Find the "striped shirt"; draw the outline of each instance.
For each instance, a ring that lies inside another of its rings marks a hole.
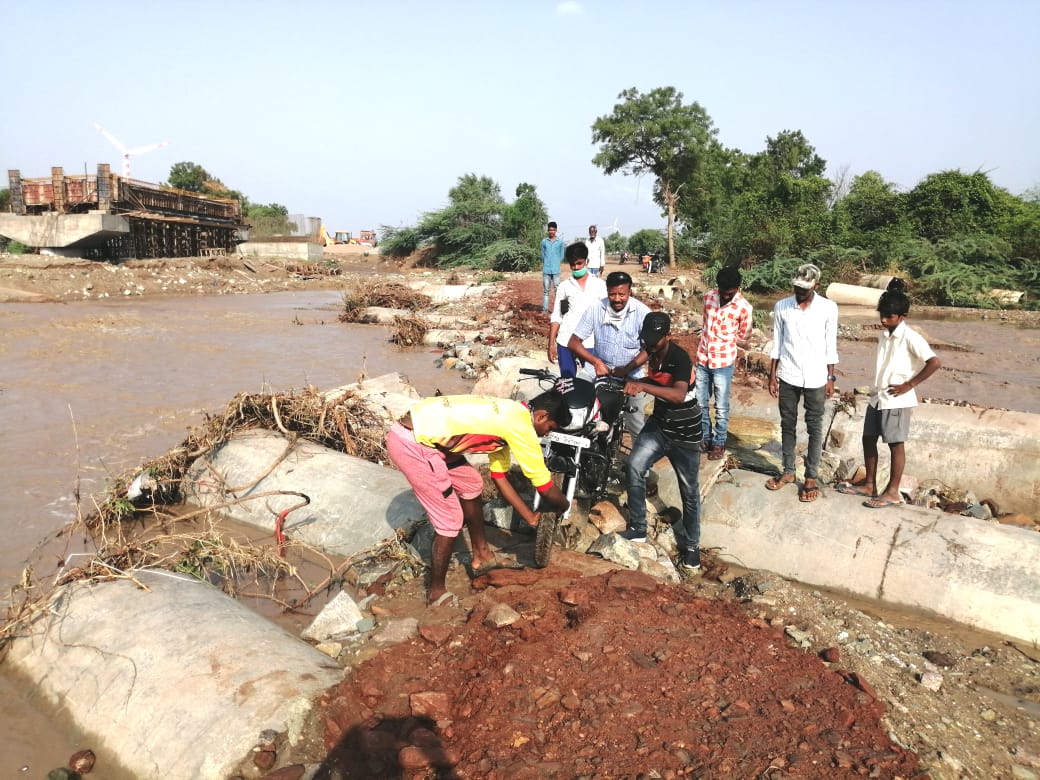
[[[715,288],[705,295],[702,331],[697,353],[697,363],[712,369],[725,368],[733,364],[737,357],[737,343],[743,341],[750,335],[752,328],[752,306],[738,291],[725,306],[720,306],[719,293]]]
[[[594,334],[595,340],[594,353],[612,369],[625,365],[638,355],[641,349],[639,337],[644,318],[650,309],[635,297],[630,297],[620,323],[615,323],[612,316],[607,315],[611,311],[609,299],[605,298],[587,308],[574,330],[574,334],[583,341]],[[629,375],[634,378],[644,376],[645,370],[641,367]]]

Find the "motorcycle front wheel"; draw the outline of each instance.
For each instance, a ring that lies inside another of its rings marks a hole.
[[[560,520],[560,514],[555,512],[542,512],[536,530],[534,554],[535,568],[544,568],[549,564],[553,545]]]

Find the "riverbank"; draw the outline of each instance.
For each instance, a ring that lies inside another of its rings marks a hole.
[[[1040,775],[1040,751],[1035,744],[1038,681],[1033,649],[922,616],[887,611],[873,603],[862,604],[797,586],[771,575],[731,571],[691,583],[693,597],[744,605],[750,620],[765,624],[719,633],[721,624],[709,620],[707,608],[685,624],[683,654],[699,645],[713,650],[734,637],[751,645],[745,633],[773,642],[795,642],[810,666],[797,696],[777,695],[775,702],[781,709],[806,707],[815,731],[805,745],[837,740],[815,776],[837,776],[851,758],[826,710],[813,702],[814,676],[849,671],[844,678],[866,720],[873,701],[884,707],[884,725],[896,742],[918,752],[933,778],[987,777]],[[544,670],[538,663],[559,656],[559,648],[540,621],[556,619],[550,609],[568,575],[555,567],[534,580],[512,584],[512,595],[495,597],[513,600],[526,621],[520,628],[491,631],[481,628],[482,592],[469,582],[463,552],[450,573],[450,586],[463,594],[466,609],[432,614],[422,608],[422,578],[389,590],[379,602],[382,621],[413,618],[424,626],[423,637],[379,654],[380,666],[359,667],[347,683],[363,696],[354,708],[351,690],[332,693],[323,705],[324,722],[315,724],[308,749],[279,753],[279,765],[288,761],[319,762],[347,738],[370,738],[374,745],[395,744],[395,752],[429,737],[418,732],[410,712],[395,720],[396,731],[388,724],[366,737],[366,710],[390,712],[402,691],[410,691],[415,668],[420,664],[443,676],[452,668],[469,673],[487,657],[488,644],[508,639],[517,649],[524,648],[523,674],[494,680],[494,705],[527,697],[534,720],[564,717],[566,690],[545,685],[545,676],[533,680],[528,670]],[[569,661],[590,666],[590,678],[611,677],[625,660],[623,638],[609,642],[594,630],[600,621],[643,636],[656,630],[667,612],[625,611],[639,596],[624,597],[613,587],[614,599],[596,598],[597,617],[558,631],[572,633],[587,648],[596,640],[594,656]],[[647,666],[629,664],[635,693],[605,691],[608,703],[600,706],[592,695],[577,702],[594,710],[624,708],[631,701],[643,709],[627,716],[639,721],[647,736],[672,733],[659,727],[652,701],[661,691],[660,664],[647,660]],[[739,702],[753,702],[726,679],[714,695],[695,701],[719,709],[717,716],[704,709],[688,714],[683,722],[699,722],[711,716],[738,735],[763,734],[771,719],[752,724]],[[488,761],[507,760],[509,756],[544,755],[546,732],[533,727],[518,734],[485,735],[482,748],[492,754]],[[311,285],[316,289],[349,289],[358,277],[378,271],[358,260],[356,277],[281,279],[276,283]],[[525,299],[480,303],[488,310],[524,311],[535,330],[539,322],[537,304]],[[494,540],[506,559],[527,561],[529,540],[501,535]],[[177,277],[170,273],[154,292],[139,296],[181,294],[193,271],[183,265]],[[632,741],[598,751],[606,755],[637,755],[647,744],[636,739],[628,719],[620,724]],[[798,745],[772,769],[776,776],[809,769]],[[749,676],[741,682],[754,687],[794,685],[797,680],[772,670],[765,676]],[[472,721],[472,730],[509,723],[510,713],[500,710],[492,723],[490,710]],[[284,308],[272,313],[306,331],[312,315]],[[227,285],[198,283],[199,295],[244,292],[229,281]],[[174,402],[166,393],[139,403],[162,407]],[[321,325],[329,344],[341,341],[334,324]],[[816,660],[815,654],[833,647],[838,650],[836,662]],[[655,652],[680,652],[660,644],[639,651],[650,660]],[[669,745],[693,758],[698,746]],[[563,568],[580,567],[575,559],[561,555]],[[391,272],[417,276],[425,271],[391,268]],[[441,676],[446,691],[463,684]],[[54,276],[55,289],[65,283],[64,270]],[[123,338],[145,329],[144,319]],[[424,768],[414,768],[408,777],[423,776]],[[598,771],[609,775],[610,764],[599,764]],[[704,667],[701,678],[719,673]],[[938,690],[932,689],[937,673],[942,680]],[[849,367],[848,383],[854,384],[854,371]],[[167,315],[164,327],[176,330]],[[461,716],[453,729],[463,731]],[[529,274],[525,281],[540,284]],[[494,672],[506,674],[505,665]]]

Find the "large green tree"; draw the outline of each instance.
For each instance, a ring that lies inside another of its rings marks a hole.
[[[1005,202],[985,173],[964,174],[956,169],[928,175],[907,194],[907,214],[917,233],[932,241],[952,236],[976,233],[994,233],[999,223],[1006,215]]]
[[[712,159],[718,148],[714,124],[707,112],[696,102],[685,104],[682,93],[672,87],[661,87],[644,94],[634,87],[621,92],[611,114],[597,118],[592,127],[592,141],[601,146],[592,161],[609,175],[620,171],[627,175],[651,175],[655,178],[654,197],[667,216],[666,232],[669,261],[675,264],[674,235],[679,200],[703,206],[689,205],[684,212],[691,215],[701,214],[706,223],[710,191]]]

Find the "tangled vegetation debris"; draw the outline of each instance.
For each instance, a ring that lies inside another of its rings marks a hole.
[[[359,321],[365,309],[372,306],[389,308],[406,309],[413,312],[430,306],[432,300],[429,296],[397,283],[378,283],[369,282],[359,284],[355,289],[343,295],[343,311],[339,316],[340,322],[355,322]]]
[[[0,627],[0,651],[48,605],[56,587],[78,580],[128,578],[144,588],[134,577],[134,571],[148,567],[189,574],[217,585],[230,594],[268,597],[287,610],[299,607],[344,576],[346,569],[364,560],[405,555],[397,538],[373,550],[337,564],[307,545],[279,540],[279,545],[263,546],[241,544],[219,529],[216,512],[238,502],[285,494],[289,491],[270,491],[231,500],[220,506],[192,511],[183,511],[181,481],[194,459],[221,446],[239,431],[260,428],[280,431],[287,438],[286,456],[299,438],[373,462],[387,462],[383,437],[384,420],[353,391],[323,393],[309,387],[300,394],[238,394],[220,415],[207,415],[205,423],[192,429],[182,443],[162,456],[113,480],[103,496],[93,497],[94,511],[69,523],[55,537],[66,545],[53,583],[37,582],[32,566],[25,568],[20,582],[12,590],[7,619]],[[325,561],[330,575],[317,586],[304,582],[294,565],[282,554],[288,545]],[[306,595],[292,603],[277,600],[273,590],[245,594],[240,589],[245,581],[275,583],[292,578]],[[70,552],[74,540],[82,532],[89,553]],[[253,485],[228,487],[228,493],[248,490]]]

